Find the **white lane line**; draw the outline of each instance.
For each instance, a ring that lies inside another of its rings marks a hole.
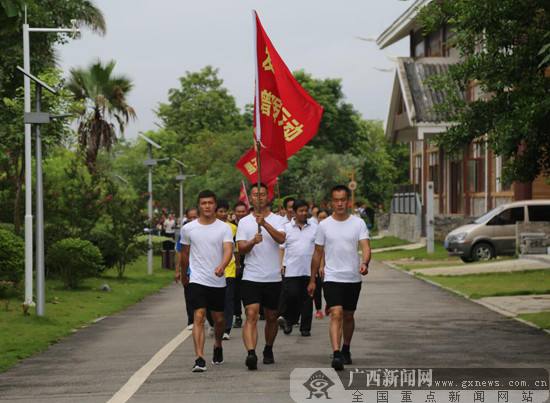
[[[160,350],[143,366],[137,371],[107,403],[125,403],[132,397],[157,367],[161,365],[176,348],[193,333],[189,330],[185,329]]]

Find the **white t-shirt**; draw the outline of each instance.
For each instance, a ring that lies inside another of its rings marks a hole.
[[[174,220],[167,219],[164,223],[165,230],[166,234],[173,234],[175,233],[176,221]]]
[[[324,245],[325,257],[325,274],[324,281],[352,283],[361,282],[361,276],[359,272],[360,260],[359,262],[358,247],[359,241],[363,239],[370,239],[368,230],[364,221],[357,217],[351,216],[346,220],[342,222],[336,220],[331,216],[321,222],[318,226],[317,234],[315,243],[318,245]]]
[[[279,259],[279,244],[275,242],[264,227],[260,227],[263,238],[262,242],[255,245],[252,249],[245,257],[244,265],[243,280],[259,282],[276,282],[281,281],[281,277]],[[236,241],[250,241],[258,231],[258,226],[254,214],[250,214],[240,220],[237,228]],[[276,230],[284,233],[284,217],[271,213],[264,219]]]
[[[233,233],[231,227],[227,224],[217,219],[212,224],[206,225],[201,225],[197,219],[182,227],[181,232],[181,243],[184,245],[190,245],[190,252],[189,265],[191,273],[189,282],[217,288],[226,287],[225,273],[222,277],[215,276],[215,268],[219,266],[223,259],[223,244],[227,242],[233,243]]]
[[[315,246],[315,242],[317,230],[317,225],[308,221],[301,229],[296,223],[294,218],[293,220],[285,225],[286,238],[285,243],[281,244],[279,248],[285,250],[284,256],[285,260],[285,277],[311,276],[311,261]]]

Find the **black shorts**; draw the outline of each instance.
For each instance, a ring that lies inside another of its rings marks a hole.
[[[325,282],[323,284],[323,289],[327,306],[329,307],[338,306],[342,306],[345,311],[354,311],[356,310],[362,284],[361,282],[355,283]]]
[[[245,307],[255,303],[260,303],[265,308],[271,310],[277,310],[281,291],[281,281],[277,282],[256,282],[245,280],[240,281],[240,288],[241,298]]]
[[[194,311],[201,308],[206,308],[212,311],[219,312],[224,312],[225,302],[226,287],[211,287],[196,283],[189,283],[188,290],[191,303]]]

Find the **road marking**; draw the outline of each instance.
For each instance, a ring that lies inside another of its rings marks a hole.
[[[193,333],[189,330],[185,329],[160,350],[143,366],[137,371],[107,403],[125,403],[131,398],[148,378],[155,369],[162,364],[175,349]]]

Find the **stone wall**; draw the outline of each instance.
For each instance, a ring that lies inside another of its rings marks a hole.
[[[550,222],[516,222],[516,244],[520,252],[527,253],[539,253],[546,254],[550,245]],[[531,242],[533,248],[527,247],[522,247],[521,242],[520,235],[525,233],[538,234],[544,233],[546,237],[544,240]]]
[[[420,240],[421,236],[421,214],[414,215],[412,214],[391,214],[391,216],[388,231],[389,235],[392,235],[412,242],[416,242]]]
[[[434,234],[435,240],[443,241],[448,233],[457,228],[463,225],[471,223],[474,221],[474,218],[461,215],[436,215],[434,218]]]
[[[388,213],[381,213],[377,215],[378,221],[378,229],[381,230],[386,230],[389,228],[390,222],[390,214]]]

